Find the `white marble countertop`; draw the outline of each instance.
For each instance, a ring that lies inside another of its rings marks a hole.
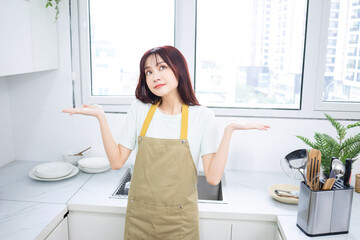
[[[22,161],[14,161],[0,169],[0,239],[41,239],[49,234],[52,228],[58,224],[67,211],[85,211],[118,213],[125,214],[128,199],[119,199],[109,198],[115,189],[126,169],[112,170],[99,174],[87,174],[82,172],[71,178],[55,182],[47,182],[35,181],[28,176],[29,171],[36,165],[44,162]],[[227,204],[219,204],[199,203],[200,218],[208,218],[242,220],[253,220],[277,222],[284,238],[288,240],[297,239],[307,239],[309,238],[296,227],[297,205],[284,204],[272,199],[267,190],[270,185],[280,183],[299,184],[299,182],[288,178],[285,174],[276,172],[256,172],[226,171],[225,176]],[[349,234],[333,236],[331,239],[360,239],[360,231],[355,227],[360,225],[360,194],[354,193],[351,222]],[[329,237],[317,237],[317,239],[330,239]]]
[[[42,203],[53,203],[66,204],[77,191],[89,180],[92,175],[90,174],[86,174],[80,171],[77,175],[71,178],[58,181],[47,182],[34,180],[29,177],[29,173],[35,166],[45,162],[35,161],[14,161],[0,168],[0,200],[24,201]]]
[[[14,161],[0,168],[0,239],[4,240],[35,239],[43,239],[59,224],[63,217],[67,212],[67,203],[76,192],[90,179],[92,175],[80,172],[75,176],[71,178],[54,182],[46,182],[33,180],[28,176],[33,167],[44,162],[34,161]]]
[[[62,220],[64,216],[68,211],[66,205],[62,204],[37,203],[27,202],[0,200],[0,239],[5,240],[45,239],[51,232]]]

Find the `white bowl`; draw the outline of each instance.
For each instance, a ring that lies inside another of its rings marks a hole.
[[[82,154],[81,156],[76,156],[72,154],[63,154],[63,157],[62,158],[64,162],[67,162],[72,164],[76,166],[77,165],[79,160],[83,158]]]
[[[34,174],[41,178],[59,178],[70,174],[73,170],[74,166],[69,163],[63,162],[48,162],[36,166],[35,168],[34,166]]]
[[[83,168],[92,169],[102,169],[107,167],[111,165],[107,159],[108,158],[98,157],[91,157],[87,158],[84,158],[78,161],[78,165]]]

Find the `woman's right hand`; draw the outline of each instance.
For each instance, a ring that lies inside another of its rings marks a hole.
[[[89,105],[85,104],[80,108],[71,108],[62,110],[62,112],[67,113],[68,113],[71,115],[75,114],[79,114],[93,116],[98,118],[104,114],[103,108],[99,105]]]

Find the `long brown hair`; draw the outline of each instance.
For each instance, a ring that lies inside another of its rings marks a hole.
[[[161,57],[165,63],[169,66],[174,73],[178,81],[178,91],[181,98],[184,103],[188,105],[200,105],[196,97],[192,86],[189,72],[186,60],[180,51],[174,47],[170,46],[164,46],[160,47],[153,48],[145,52],[140,61],[140,72],[139,81],[135,91],[135,97],[145,103],[149,103],[154,104],[158,103],[161,99],[161,97],[155,95],[151,92],[146,83],[145,67],[145,63],[149,56],[153,55]]]

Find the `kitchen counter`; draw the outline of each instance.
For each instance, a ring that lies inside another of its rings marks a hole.
[[[104,212],[125,214],[127,199],[114,199],[109,197],[114,191],[126,169],[125,167],[119,170],[112,170],[99,174],[87,174],[80,171],[77,175],[71,178],[55,182],[44,182],[33,180],[27,175],[34,166],[44,162],[26,161],[14,161],[0,169],[0,239],[43,239],[61,220],[67,211],[79,211]],[[272,172],[256,172],[226,171],[225,175],[226,191],[228,204],[219,204],[199,203],[200,218],[228,219],[253,221],[266,221],[277,222],[282,235],[284,239],[312,239],[300,231],[296,226],[297,205],[292,205],[281,203],[271,198],[267,191],[268,186],[279,183],[299,184],[299,182],[288,178],[285,174]],[[360,229],[355,227],[360,225],[360,194],[354,193],[350,230],[349,234],[339,235],[328,237],[318,237],[315,239],[360,239]]]
[[[52,231],[63,218],[67,211],[67,203],[86,182],[90,179],[92,175],[80,172],[74,177],[59,181],[49,182],[37,181],[30,178],[29,173],[33,167],[44,162],[34,161],[14,161],[0,168],[0,239],[8,240],[43,239]]]
[[[277,174],[266,172],[252,172],[226,171],[225,176],[226,188],[225,188],[228,199],[228,204],[219,204],[199,203],[200,217],[213,218],[236,219],[275,221],[277,215],[296,215],[297,205],[284,204],[274,200],[270,196],[267,191],[268,186],[277,183],[286,183],[299,184],[295,181],[292,181],[282,174]],[[103,174],[95,174],[77,193],[68,203],[68,209],[76,211],[87,211],[116,213],[125,213],[127,203],[127,199],[113,199],[109,197],[114,191],[117,185],[120,180],[119,175],[119,171],[124,173],[126,169],[125,168],[118,170],[111,170]],[[263,179],[268,179],[265,183]]]
[[[45,239],[51,232],[61,221],[68,210],[67,209],[66,205],[62,204],[38,203],[0,200],[0,239],[6,240]]]

